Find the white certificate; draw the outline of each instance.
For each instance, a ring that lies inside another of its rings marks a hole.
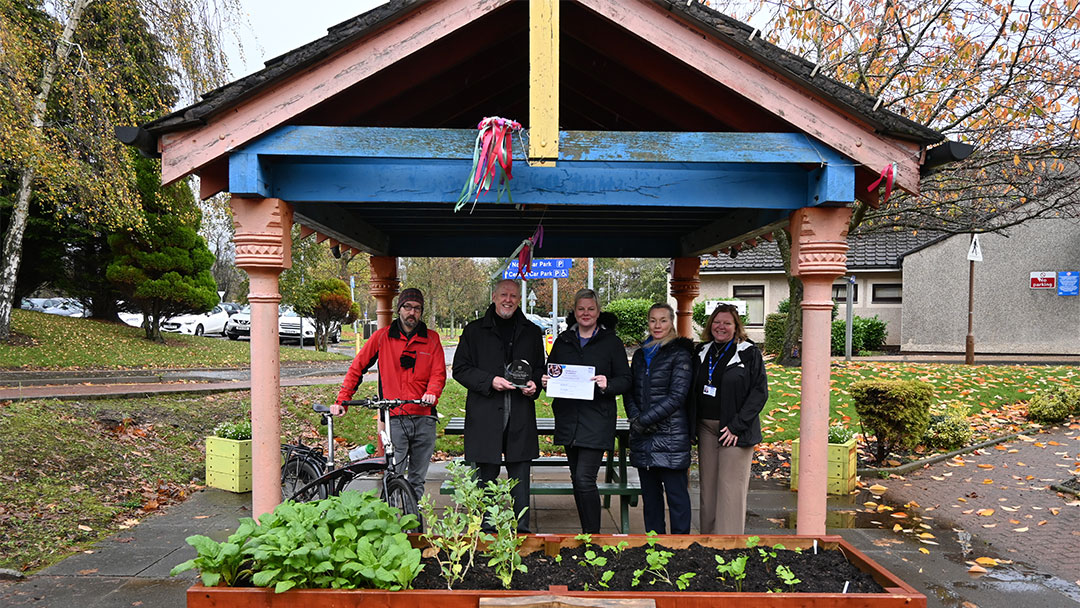
[[[553,398],[562,398],[582,400],[593,400],[595,383],[592,379],[595,375],[595,368],[591,366],[568,365],[548,363],[547,374],[549,378],[546,390],[547,396]]]

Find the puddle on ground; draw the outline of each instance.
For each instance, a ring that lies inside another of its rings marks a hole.
[[[969,567],[976,556],[991,556],[998,553],[974,539],[970,532],[939,523],[933,517],[922,514],[919,504],[892,505],[875,496],[867,489],[846,497],[829,496],[826,529],[882,529],[894,531],[899,539],[930,550],[954,563]],[[978,589],[1013,594],[1033,593],[1050,589],[1080,604],[1080,588],[1074,583],[1035,570],[1024,564],[1006,559],[1006,563],[1000,563],[981,575],[972,574],[970,580],[947,585],[929,584],[926,592],[935,596],[947,608],[961,608],[966,600],[954,589]],[[767,518],[777,528],[796,529],[797,513],[788,511],[782,518]]]

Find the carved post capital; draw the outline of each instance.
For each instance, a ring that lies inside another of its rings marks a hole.
[[[685,337],[692,337],[692,304],[700,292],[700,282],[699,275],[701,263],[698,257],[690,258],[675,258],[673,262],[672,277],[670,281],[670,294],[677,302],[676,315],[676,324],[679,335]]]
[[[371,273],[369,283],[369,293],[376,301],[376,317],[380,328],[389,325],[393,317],[393,299],[398,294],[400,283],[397,277],[397,257],[387,256],[371,256],[370,261]]]
[[[230,202],[233,213],[235,233],[236,265],[246,270],[259,269],[274,269],[278,272],[291,266],[291,249],[292,207],[283,200],[274,198],[249,198],[233,197]]]
[[[817,277],[830,281],[846,273],[847,232],[852,210],[846,207],[816,207],[799,209],[792,214],[790,228],[792,237],[791,256],[793,274],[805,280]]]

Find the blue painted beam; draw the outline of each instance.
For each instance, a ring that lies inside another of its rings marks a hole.
[[[808,199],[807,171],[795,165],[565,162],[554,168],[534,168],[523,164],[515,165],[511,189],[515,204],[762,208],[791,210],[815,204]],[[302,162],[285,162],[281,159],[261,165],[273,185],[264,195],[294,202],[310,201],[327,202],[455,202],[469,172],[469,162],[421,160],[402,162],[368,160],[361,162],[342,161],[322,163],[309,158]],[[482,194],[481,201],[495,201],[494,191]],[[258,182],[256,177],[245,177],[243,183]]]
[[[851,162],[835,151],[801,133],[625,132],[593,131],[561,131],[559,161],[733,163],[788,163],[819,164]],[[243,147],[244,152],[273,156],[310,156],[321,157],[471,160],[477,131],[465,129],[435,129],[347,127],[287,126],[278,129]],[[521,148],[515,140],[515,155],[521,160]]]
[[[270,196],[271,186],[263,164],[258,154],[245,152],[231,153],[229,159],[229,191],[232,195],[242,197],[265,197]]]

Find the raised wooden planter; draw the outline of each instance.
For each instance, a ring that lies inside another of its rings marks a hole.
[[[857,458],[856,439],[852,438],[848,442],[841,444],[828,443],[828,461],[827,490],[828,494],[845,495],[853,491],[856,485]],[[791,462],[791,477],[790,486],[792,490],[798,490],[799,439],[795,439],[792,443]]]
[[[717,606],[751,606],[758,608],[926,608],[926,597],[883,568],[838,536],[806,537],[808,536],[761,536],[761,545],[782,544],[789,549],[800,548],[810,551],[816,538],[819,551],[841,551],[850,563],[870,575],[885,589],[885,593],[748,593],[569,591],[564,586],[529,592],[500,590],[409,590],[401,591],[361,590],[292,590],[276,595],[271,588],[207,587],[197,584],[189,589],[187,595],[187,608],[286,608],[306,606],[333,606],[337,608],[479,608],[482,598],[515,598],[551,596],[603,599],[652,599],[657,608],[713,608]],[[674,549],[685,548],[696,542],[716,549],[732,549],[745,547],[746,536],[680,536],[660,536],[658,544]],[[560,548],[578,546],[582,542],[569,535],[535,535],[527,538],[521,549],[523,554],[541,550],[556,556]],[[592,544],[614,544],[626,540],[634,547],[646,544],[646,536],[593,535]],[[414,545],[423,546],[422,541],[414,537]]]
[[[252,491],[252,486],[252,440],[233,440],[209,435],[206,439],[205,473],[207,486],[239,493]]]

